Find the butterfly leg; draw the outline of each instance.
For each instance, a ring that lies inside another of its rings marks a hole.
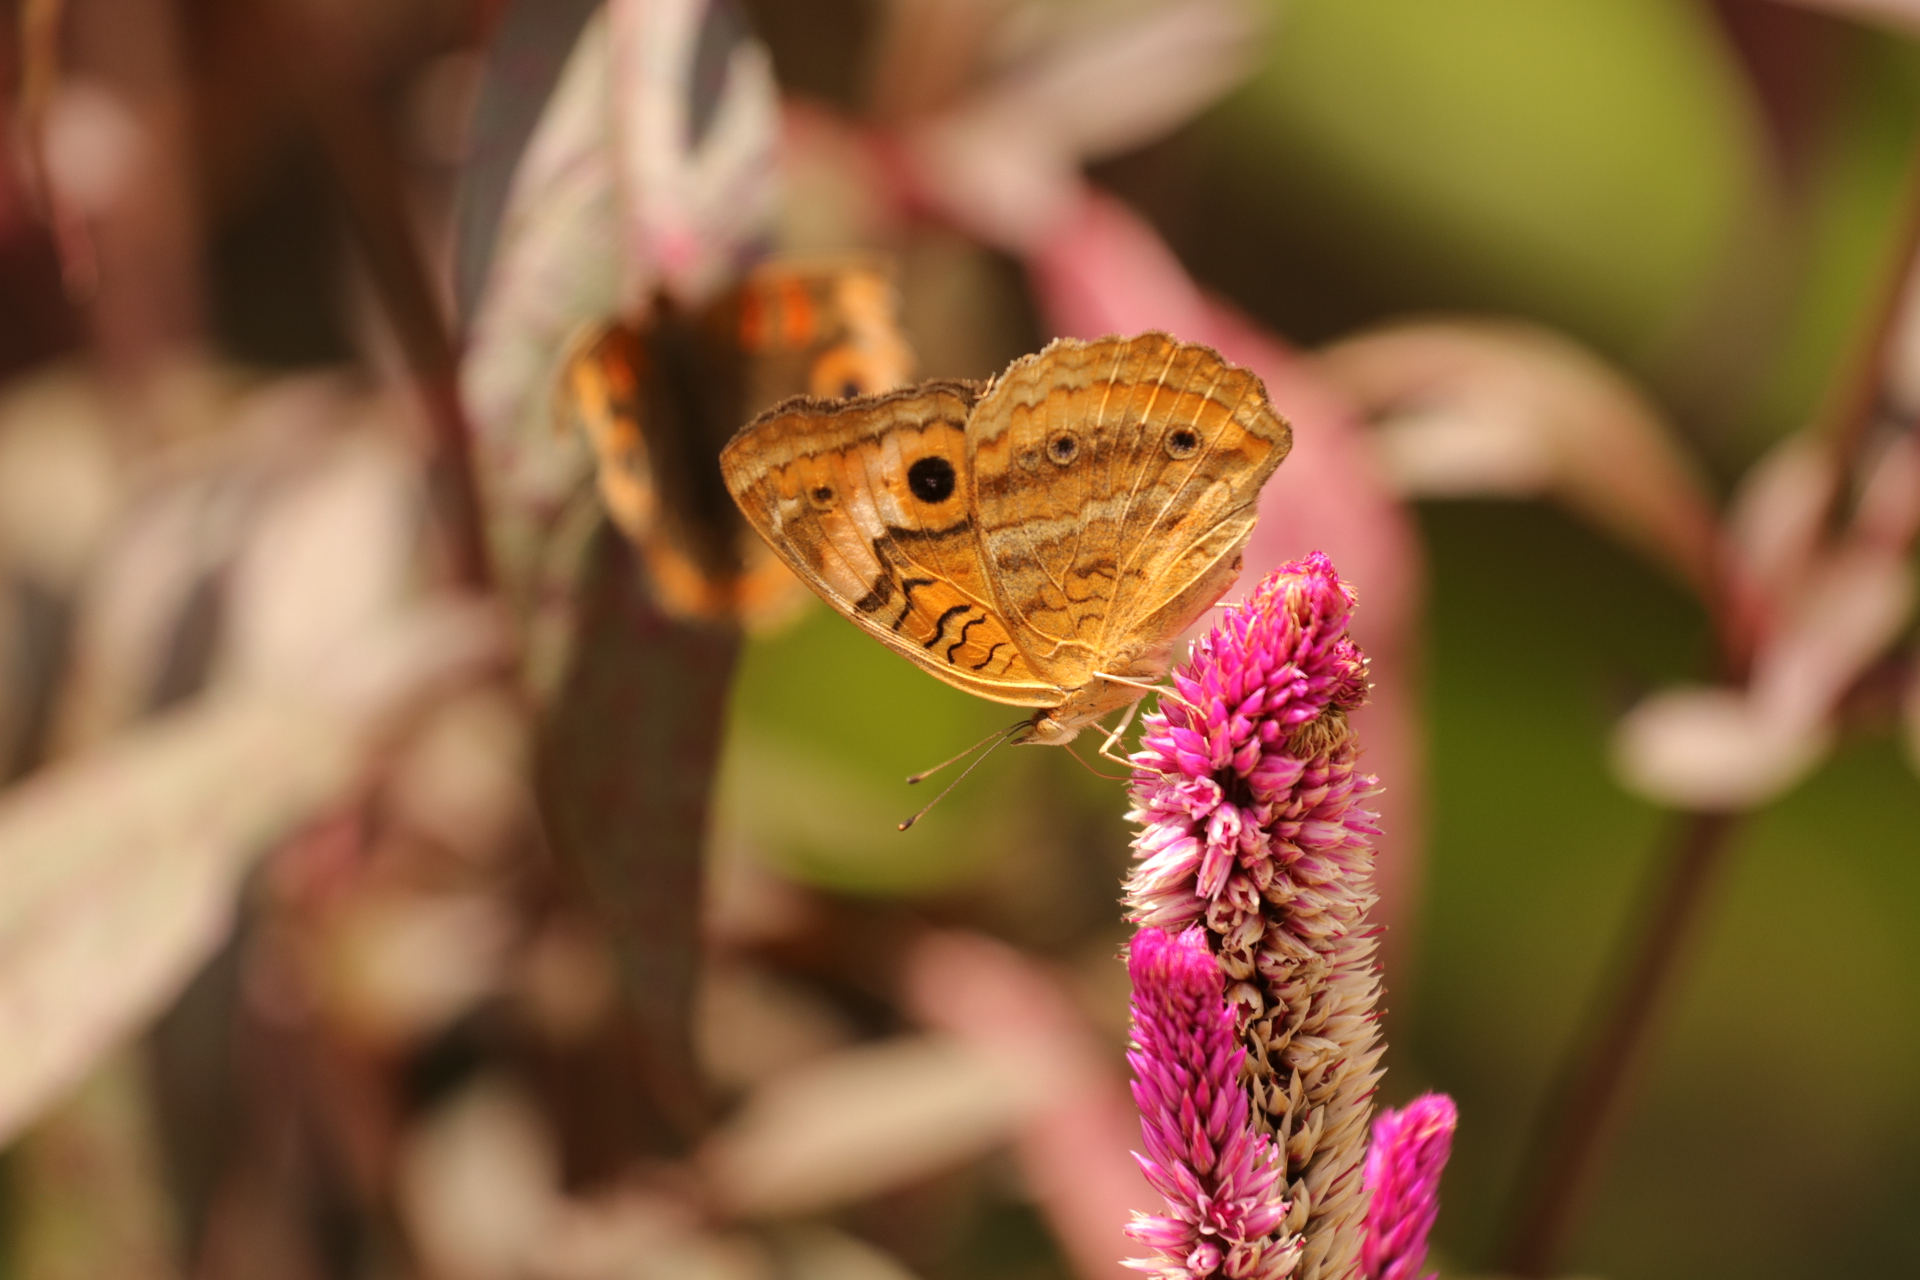
[[[1171,685],[1153,684],[1127,677],[1101,672],[1093,672],[1095,677],[1158,695],[1161,699],[1175,702],[1197,715],[1201,714],[1198,708],[1179,694]]]
[[[1129,704],[1119,721],[1109,733],[1097,754],[1115,763],[1132,768],[1132,762],[1112,750],[1130,725],[1139,709],[1140,703],[1137,701]]]

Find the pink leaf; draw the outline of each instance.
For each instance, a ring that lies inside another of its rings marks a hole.
[[[1672,569],[1706,598],[1712,598],[1717,553],[1714,511],[1695,469],[1653,403],[1605,363],[1572,342],[1546,329],[1510,322],[1459,319],[1399,324],[1345,340],[1323,353],[1322,367],[1380,426],[1384,455],[1401,492],[1437,496],[1539,496],[1555,498],[1624,542]]]

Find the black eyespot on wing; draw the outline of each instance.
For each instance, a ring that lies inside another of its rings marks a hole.
[[[863,389],[859,383],[851,379],[847,379],[841,383],[840,394],[841,398],[854,398],[863,394]]]
[[[913,495],[920,500],[931,504],[945,501],[955,490],[957,477],[952,464],[944,457],[929,455],[916,460],[908,469],[908,486]]]
[[[1046,448],[1048,458],[1057,465],[1064,466],[1070,464],[1077,456],[1080,448],[1078,438],[1071,432],[1061,431],[1048,440]]]
[[[1200,441],[1198,434],[1191,427],[1177,426],[1165,436],[1165,450],[1169,457],[1178,460],[1192,456],[1198,449]]]
[[[836,503],[836,495],[834,489],[827,485],[819,485],[810,490],[808,496],[811,503],[815,509],[824,511],[832,509]]]

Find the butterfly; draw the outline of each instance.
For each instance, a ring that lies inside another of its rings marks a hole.
[[[749,534],[722,488],[712,460],[725,439],[750,413],[802,391],[825,399],[884,391],[907,380],[913,360],[896,320],[897,302],[891,272],[879,259],[774,260],[751,271],[739,285],[699,312],[685,313],[661,301],[644,328],[618,322],[597,323],[577,334],[561,365],[558,412],[578,425],[594,454],[596,488],[609,518],[638,549],[656,603],[675,617],[712,620],[740,617],[752,624],[777,622],[806,596],[791,573],[760,539]]]
[[[1016,362],[988,384],[944,380],[838,402],[797,396],[763,413],[739,431],[721,453],[721,474],[748,522],[802,581],[870,635],[949,685],[993,701],[1037,709],[1007,740],[1062,745],[1109,712],[1132,707],[1166,671],[1175,639],[1232,585],[1255,518],[1258,492],[1291,448],[1291,428],[1273,411],[1259,378],[1204,347],[1149,333],[1088,341],[1062,339]]]

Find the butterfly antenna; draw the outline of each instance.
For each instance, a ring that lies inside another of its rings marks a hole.
[[[909,829],[958,786],[987,758],[999,747],[1006,744],[1012,737],[1012,731],[1008,730],[999,735],[999,740],[994,742],[970,764],[960,774],[926,805],[908,819],[898,824],[898,830],[903,832]]]
[[[1011,726],[995,730],[984,738],[947,760],[933,767],[910,776],[906,780],[907,785],[915,785],[949,767],[998,738],[1004,739],[1028,722],[1022,719]]]

